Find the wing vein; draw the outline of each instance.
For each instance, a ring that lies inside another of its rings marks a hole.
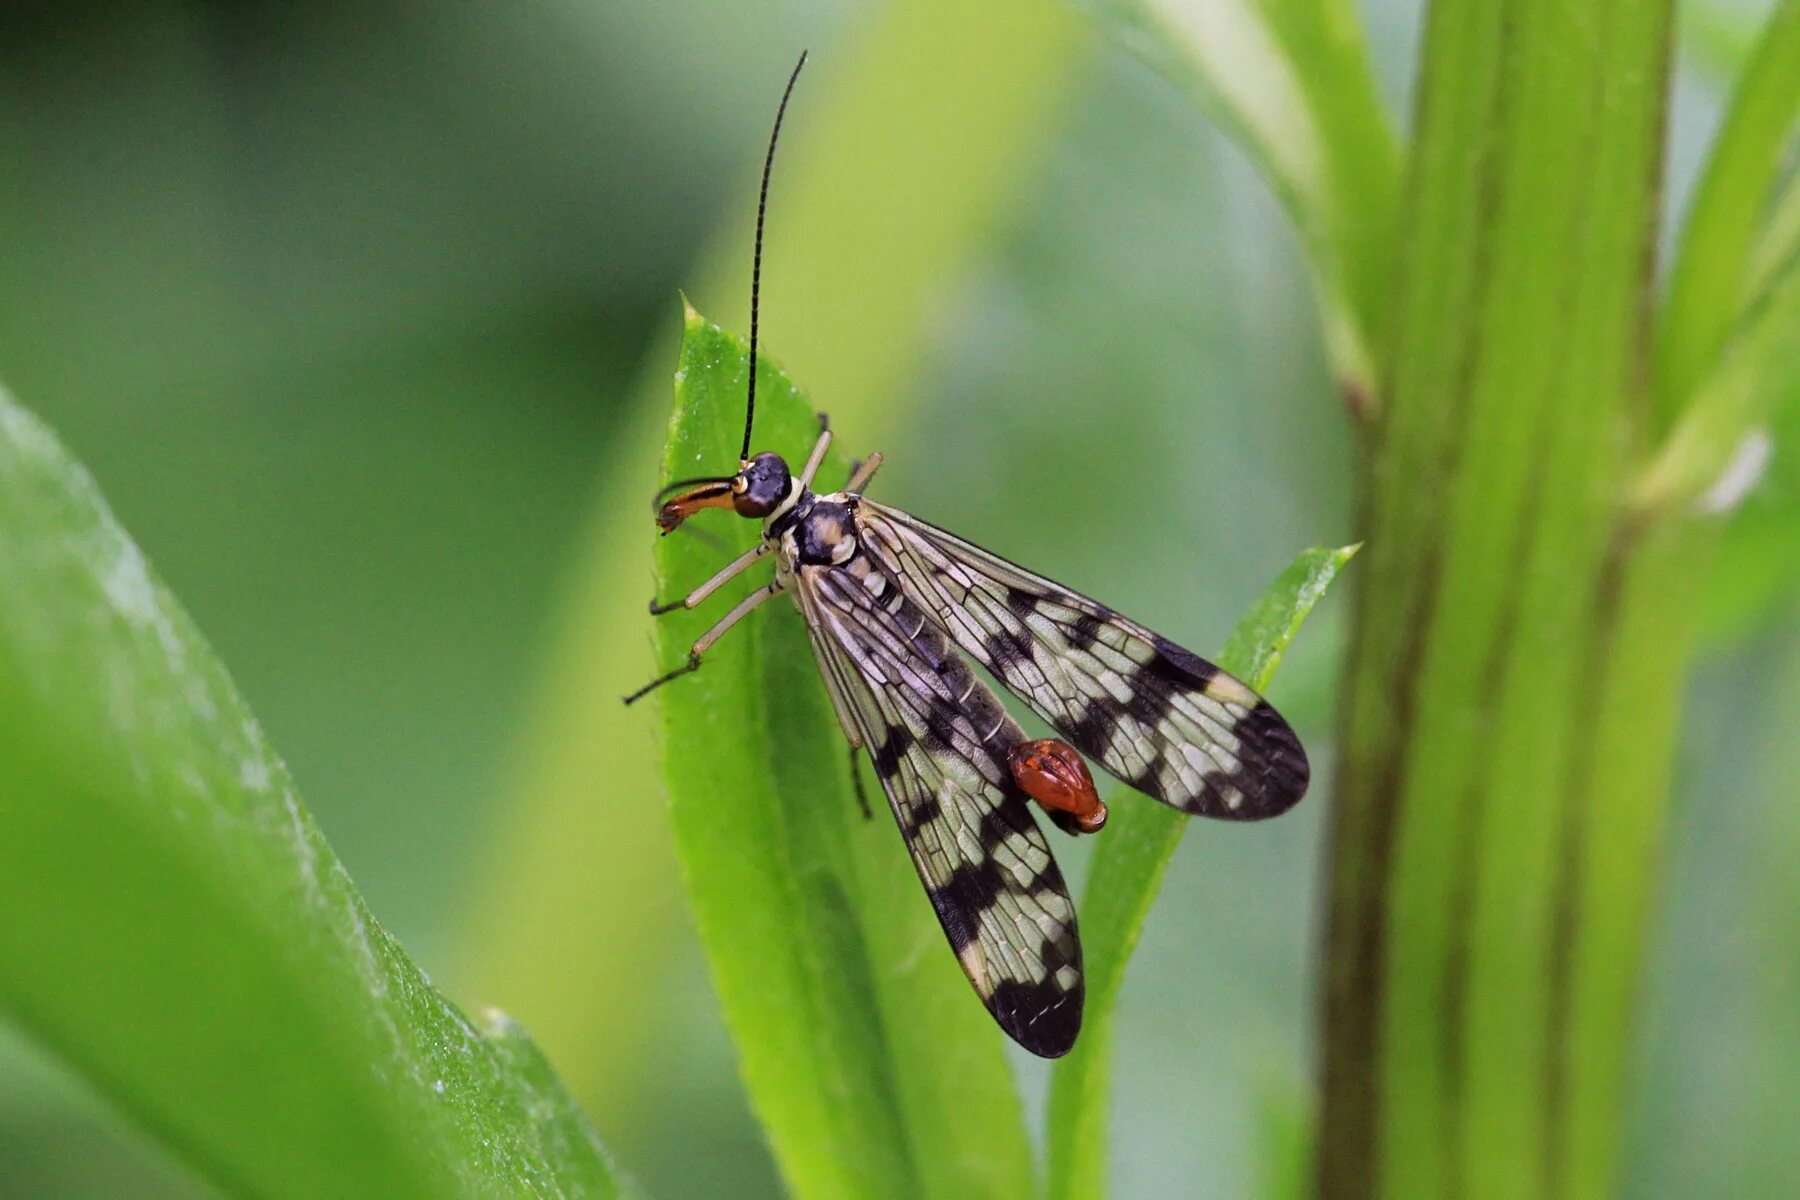
[[[1212,664],[1100,604],[923,521],[863,498],[856,509],[860,542],[899,592],[958,649],[978,661],[1084,754],[1145,793],[1187,812],[1226,819],[1259,819],[1283,812],[1303,796],[1310,773],[1305,754],[1290,727],[1259,695]]]
[[[966,975],[1001,1027],[1029,1051],[1051,1057],[1067,1052],[1079,1030],[1083,985],[1075,911],[1052,855],[1011,775],[1005,753],[1025,735],[943,635],[926,610],[903,593],[877,560],[864,555],[851,566],[799,566],[794,587],[826,685],[839,690],[886,795],[918,875]]]

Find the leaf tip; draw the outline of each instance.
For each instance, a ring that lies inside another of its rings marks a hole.
[[[706,323],[705,319],[694,306],[685,292],[678,290],[678,295],[682,306],[684,328],[689,331],[704,327]]]
[[[504,1010],[491,1006],[486,1006],[480,1012],[480,1033],[489,1038],[518,1036],[522,1031],[522,1027]]]

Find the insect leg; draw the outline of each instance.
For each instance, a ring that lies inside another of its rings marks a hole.
[[[860,770],[856,745],[850,745],[849,750],[849,768],[856,796],[862,816],[865,821],[872,819],[873,814],[867,798]]]
[[[858,463],[844,489],[848,492],[860,492],[867,484],[882,464],[883,458],[879,452],[874,452]]]
[[[666,603],[651,601],[650,610],[651,615],[660,615],[683,608],[690,609],[696,607],[721,586],[756,562],[773,548],[773,542],[759,541],[757,545],[734,560],[682,599]]]
[[[733,626],[768,599],[782,590],[782,583],[777,579],[753,591],[738,603],[696,641],[690,652],[690,659],[697,659]]]
[[[701,664],[703,654],[734,625],[769,598],[781,590],[781,581],[776,580],[751,592],[702,635],[693,645],[684,664],[666,673],[623,698],[625,704],[629,705],[666,683],[698,669]]]
[[[832,659],[820,654],[821,677],[825,684],[828,696],[849,744],[849,768],[859,807],[865,819],[872,817],[859,768],[857,750],[863,746],[864,741],[849,710],[849,700],[843,693],[846,682],[838,677]],[[813,633],[815,639],[823,635],[815,629]]]
[[[809,487],[831,442],[832,436],[827,417],[820,414],[821,430],[818,438],[801,473],[799,481],[802,487]]]
[[[865,820],[873,818],[860,772],[857,752],[866,743],[853,714],[853,701],[847,689],[856,686],[843,677],[837,659],[825,649],[824,639],[828,636],[820,626],[814,611],[803,601],[800,606],[813,642],[822,680],[829,699],[848,743],[850,773],[859,807]]]
[[[700,664],[699,659],[691,655],[683,665],[660,676],[633,692],[623,697],[623,702],[627,707],[662,685],[698,669]]]

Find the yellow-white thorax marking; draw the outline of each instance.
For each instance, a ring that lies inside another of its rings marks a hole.
[[[843,567],[856,557],[859,548],[854,515],[859,496],[844,492],[818,495],[802,490],[766,520],[764,536],[777,545],[777,576],[785,586],[800,565]]]

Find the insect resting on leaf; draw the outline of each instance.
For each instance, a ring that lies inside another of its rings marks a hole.
[[[851,749],[863,748],[878,775],[928,897],[968,979],[1003,1030],[1027,1050],[1048,1058],[1067,1053],[1079,1032],[1084,991],[1075,909],[1027,799],[1034,799],[1064,833],[1095,833],[1107,820],[1083,754],[1134,788],[1183,812],[1227,820],[1259,820],[1283,813],[1304,795],[1310,774],[1305,754],[1289,725],[1250,688],[1193,653],[1100,604],[904,512],[871,501],[861,493],[882,462],[878,453],[860,463],[841,491],[818,495],[810,489],[832,437],[826,422],[798,475],[774,452],[751,453],[762,239],[769,181],[782,118],[806,57],[803,53],[783,93],[764,164],[756,225],[746,417],[739,469],[733,475],[676,481],[657,496],[657,521],[665,535],[701,509],[722,507],[764,523],[760,542],[677,602],[651,604],[653,615],[696,606],[766,555],[775,555],[775,577],[743,598],[694,643],[685,663],[626,697],[626,704],[699,667],[706,651],[730,628],[776,593],[790,592],[803,616],[825,688]],[[1030,740],[964,658],[974,659],[1056,730],[1058,738]]]

